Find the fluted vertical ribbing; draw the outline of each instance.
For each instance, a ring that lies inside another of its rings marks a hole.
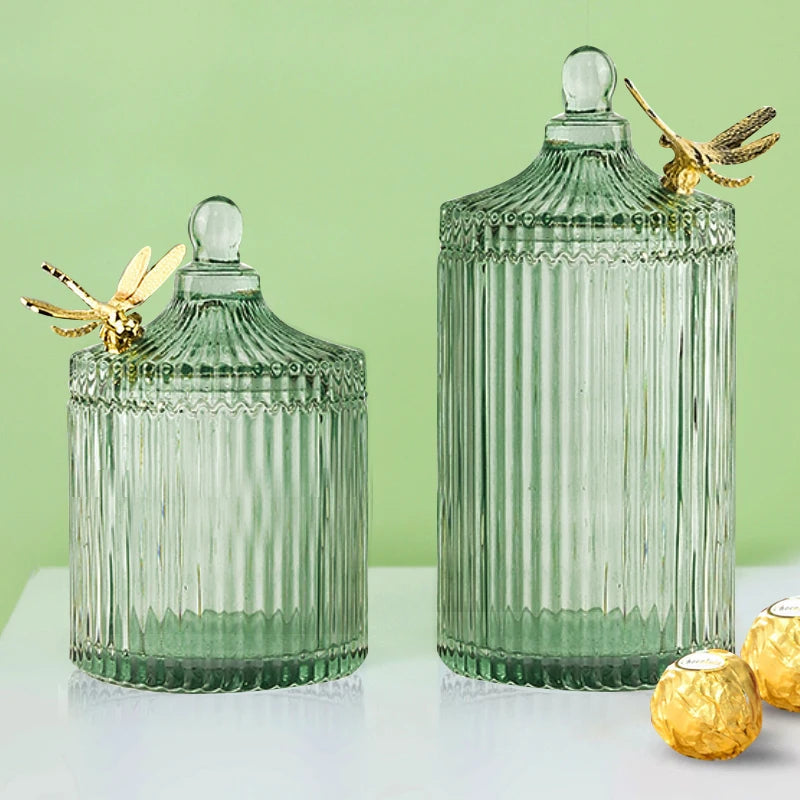
[[[443,205],[439,270],[439,651],[454,670],[483,678],[545,686],[616,689],[654,684],[664,666],[684,652],[703,646],[731,647],[733,639],[734,324],[736,268],[731,207],[700,194],[686,199],[666,192],[629,149],[566,151],[547,147],[530,168],[504,185]]]
[[[74,355],[69,410],[72,621],[72,658],[81,668],[110,680],[145,687],[192,691],[235,690],[293,685],[352,673],[366,654],[366,539],[367,523],[366,410],[363,354],[290,331],[265,308],[259,297],[193,301],[177,298],[137,348],[115,357],[94,348]]]

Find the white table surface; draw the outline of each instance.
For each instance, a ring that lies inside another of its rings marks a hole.
[[[0,796],[18,800],[33,798],[136,798],[182,800],[206,798],[356,799],[365,798],[571,798],[653,800],[670,797],[787,798],[800,795],[800,716],[764,706],[764,725],[759,739],[739,758],[726,762],[701,762],[676,755],[657,737],[649,722],[649,692],[585,693],[517,688],[464,679],[449,672],[435,654],[435,574],[432,568],[379,568],[370,570],[370,653],[364,666],[347,679],[316,686],[229,695],[181,695],[134,690],[102,683],[75,670],[67,659],[68,578],[64,567],[39,570],[29,581],[0,640]],[[758,610],[780,597],[800,592],[800,567],[741,568],[738,572],[738,643]]]

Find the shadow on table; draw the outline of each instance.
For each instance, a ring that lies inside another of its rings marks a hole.
[[[539,786],[567,787],[591,797],[593,783],[607,787],[613,796],[646,796],[656,774],[666,778],[687,776],[712,783],[723,776],[731,784],[743,777],[762,773],[779,782],[799,764],[794,747],[796,715],[764,705],[763,729],[757,739],[739,758],[710,762],[681,756],[661,741],[651,725],[649,705],[652,691],[606,692],[578,692],[527,688],[493,683],[462,677],[442,668],[440,687],[440,729],[445,746],[441,751],[449,773],[458,776],[460,790],[477,787],[512,794],[519,789],[517,777],[535,771]],[[564,753],[579,769],[566,771]],[[486,764],[503,765],[503,769],[485,769]]]
[[[133,714],[140,719],[149,716],[166,716],[175,713],[190,717],[196,724],[243,724],[268,720],[270,724],[276,724],[284,716],[295,726],[305,721],[317,727],[329,722],[338,727],[359,722],[364,716],[364,693],[361,678],[357,673],[335,681],[305,686],[261,691],[234,693],[186,694],[138,689],[111,684],[92,677],[76,669],[68,680],[68,708],[70,718],[90,720],[96,716],[106,722],[112,720],[129,721]]]
[[[67,759],[81,797],[106,797],[109,785],[120,788],[115,797],[229,797],[236,787],[248,787],[249,796],[304,797],[347,796],[353,774],[357,774],[364,733],[364,696],[361,677],[357,674],[333,682],[294,688],[226,694],[181,694],[133,689],[104,683],[77,670],[70,676],[67,687]]]

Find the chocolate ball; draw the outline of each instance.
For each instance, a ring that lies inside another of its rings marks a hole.
[[[733,758],[745,750],[758,736],[762,722],[762,708],[755,677],[746,662],[726,650],[713,649],[698,651],[683,657],[668,667],[661,676],[651,699],[651,718],[656,731],[677,752],[690,757],[709,760]]]
[[[776,602],[760,613],[753,623],[742,648],[741,655],[754,671],[762,699],[774,706],[791,711],[800,711],[800,595]]]

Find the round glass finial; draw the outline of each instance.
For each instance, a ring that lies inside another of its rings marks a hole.
[[[189,220],[189,235],[194,248],[194,260],[208,262],[239,262],[239,247],[242,235],[242,216],[240,210],[232,200],[223,196],[213,196],[199,203],[193,210]]]
[[[612,95],[616,84],[616,70],[613,62],[607,54],[595,47],[583,46],[572,51],[565,60],[562,73],[562,85],[566,113],[610,112]]]

